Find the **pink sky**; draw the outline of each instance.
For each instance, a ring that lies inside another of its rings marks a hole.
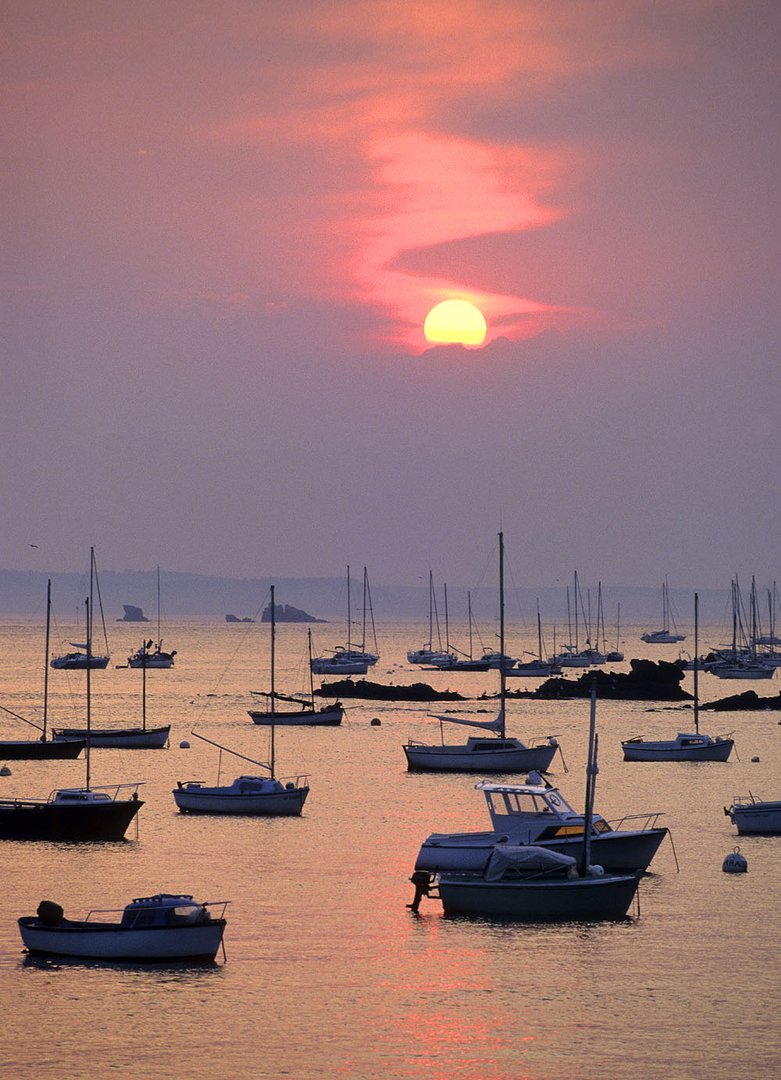
[[[778,576],[779,286],[779,7],[775,2],[693,0],[377,3],[60,3],[6,4],[3,40],[6,221],[1,272],[6,314],[2,407],[5,471],[1,566],[79,568],[93,542],[105,567],[150,567],[237,574],[337,574],[345,562],[370,565],[375,580],[415,581],[432,565],[464,584],[501,520],[530,584],[580,572],[614,582],[726,584],[735,571]],[[489,320],[488,344],[481,350],[427,349],[421,326],[429,308],[452,295],[474,300]]]

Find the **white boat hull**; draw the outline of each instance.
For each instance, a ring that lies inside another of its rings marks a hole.
[[[174,799],[180,811],[186,813],[263,816],[297,816],[301,814],[303,806],[309,791],[309,787],[297,788],[267,793],[258,793],[245,795],[183,787],[173,790]]]
[[[275,726],[336,726],[341,724],[345,710],[339,705],[318,710],[307,709],[294,712],[278,712],[273,715],[267,711],[249,710],[248,714],[256,725],[269,725],[273,722]]]
[[[102,928],[97,925],[90,927],[80,923],[65,923],[57,927],[36,926],[38,920],[31,916],[17,920],[23,943],[31,954],[57,955],[85,959],[148,961],[196,959],[213,959],[221,943],[226,924],[224,920],[217,920],[205,925],[127,929],[109,926]]]
[[[490,882],[480,878],[442,874],[438,878],[439,892],[446,916],[458,914],[525,921],[585,921],[619,919],[626,917],[637,890],[639,878],[637,874],[552,880],[539,879]]]
[[[93,748],[161,749],[168,745],[170,733],[170,725],[155,728],[101,729],[92,728],[89,732],[85,729],[56,729],[53,733],[54,742],[80,740],[86,742]]]
[[[624,760],[633,762],[654,761],[693,761],[726,762],[734,746],[733,739],[717,739],[699,743],[682,744],[676,740],[644,741],[627,741],[622,743]]]
[[[539,746],[528,747],[516,739],[469,738],[466,744],[450,745],[426,745],[409,743],[404,746],[409,771],[488,772],[521,772],[533,770],[544,772],[549,769],[559,745],[547,743]]]

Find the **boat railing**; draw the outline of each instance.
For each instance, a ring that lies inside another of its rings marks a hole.
[[[612,831],[619,831],[628,829],[632,831],[644,831],[660,827],[658,823],[660,817],[664,816],[664,812],[650,812],[645,814],[631,815],[626,815],[619,819],[607,821],[607,823]]]
[[[90,924],[97,926],[107,925],[114,926],[121,921],[123,930],[149,926],[148,917],[149,913],[161,910],[174,910],[169,902],[156,904],[148,904],[128,912],[128,908],[90,909],[82,920],[67,920],[71,926],[86,927]],[[193,907],[203,909],[208,916],[208,921],[224,921],[226,909],[230,901],[226,900],[197,902]],[[187,925],[185,921],[179,925]]]
[[[124,782],[111,785],[92,785],[89,790],[105,792],[109,793],[111,800],[115,802],[118,798],[120,793],[130,788],[131,792],[130,799],[138,799],[138,788],[146,783],[145,781],[139,781],[137,782]],[[62,791],[67,789],[59,788],[52,791],[48,798],[48,802],[53,802],[58,794]]]
[[[310,774],[299,774],[297,775],[290,775],[278,777],[279,782],[286,786],[291,783],[298,787],[305,786],[309,786],[309,778]]]

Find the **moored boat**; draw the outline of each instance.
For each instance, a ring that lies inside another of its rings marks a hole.
[[[190,894],[161,894],[135,899],[123,909],[92,910],[81,920],[65,919],[61,905],[42,900],[35,915],[18,918],[18,925],[23,943],[31,955],[51,955],[85,959],[144,962],[213,960],[222,942],[226,924],[225,911],[228,901],[195,902]]]
[[[750,792],[748,796],[737,796],[730,807],[725,807],[724,812],[736,827],[739,835],[776,835],[781,834],[781,800],[766,801],[757,798]]]

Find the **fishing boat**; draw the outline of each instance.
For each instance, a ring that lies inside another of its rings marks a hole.
[[[83,788],[64,788],[52,792],[47,799],[31,798],[12,798],[0,799],[0,839],[21,839],[55,841],[109,840],[121,840],[143,804],[138,795],[139,783],[94,787],[91,783],[91,748],[88,736],[85,748],[85,784]],[[91,669],[87,666],[87,736],[91,730],[91,702],[90,683]],[[91,655],[89,635],[87,641],[87,656]],[[87,611],[87,625],[90,625]]]
[[[506,668],[500,664],[500,702],[498,715],[494,721],[480,721],[465,717],[449,716],[435,716],[440,722],[441,745],[429,745],[410,740],[403,746],[409,771],[486,772],[510,772],[547,771],[559,746],[555,736],[550,736],[536,744],[528,745],[519,739],[507,736],[505,726],[506,688]],[[489,731],[489,736],[469,736],[464,744],[444,744],[444,723],[467,725]],[[500,651],[504,656],[504,550],[503,533],[499,532],[500,647]]]
[[[146,679],[147,665],[141,664],[142,682],[141,702],[142,722],[141,726],[117,728],[58,728],[53,731],[54,741],[67,743],[72,740],[86,740],[92,748],[136,749],[163,749],[169,744],[170,725],[147,727],[147,683]],[[138,652],[142,653],[151,647],[152,641],[145,641]]]
[[[78,651],[69,653],[52,658],[50,665],[54,670],[105,670],[108,666],[110,657],[106,630],[95,560],[94,547],[91,547],[89,576],[90,584],[90,610],[92,614],[93,586],[97,587],[105,647],[105,654],[86,653],[86,643],[76,642],[68,642]],[[92,645],[92,627],[87,627],[87,634]]]
[[[758,798],[750,792],[747,796],[737,796],[730,807],[724,807],[724,812],[736,827],[739,835],[774,835],[781,834],[781,800],[767,801]]]
[[[669,589],[667,579],[662,584],[662,628],[657,630],[644,632],[641,636],[641,640],[649,644],[662,644],[675,643],[685,640],[686,635],[678,632],[672,613],[669,597]]]
[[[220,751],[216,784],[210,787],[200,780],[179,781],[172,793],[177,806],[182,813],[267,816],[299,816],[310,789],[306,777],[275,778],[274,729],[272,724],[270,759],[268,763],[259,762],[204,737],[193,731],[195,737],[216,747]],[[238,776],[228,785],[220,784],[222,752],[249,762],[268,771],[269,776],[245,775]]]
[[[157,641],[153,647],[149,646],[136,651],[128,657],[128,668],[139,668],[143,666],[153,669],[170,669],[174,664],[174,659],[177,654],[176,650],[166,651],[162,649],[161,624],[160,581],[160,569],[158,565],[157,570]]]
[[[337,646],[331,654],[317,657],[310,660],[310,669],[315,674],[336,674],[341,675],[366,674],[369,667],[375,665],[379,658],[376,635],[367,568],[363,567],[363,631],[361,644],[352,642],[351,583],[350,568],[348,564],[347,569],[347,646]],[[370,615],[375,651],[371,652],[366,649],[367,615]]]
[[[252,691],[268,699],[269,705],[267,709],[259,710],[249,710],[249,715],[255,724],[262,725],[276,724],[282,726],[288,725],[305,726],[336,726],[342,723],[344,708],[340,701],[318,707],[315,702],[311,660],[311,629],[308,628],[309,674],[310,685],[308,698],[299,697],[280,693],[274,689],[273,659],[271,676],[272,688],[270,692]],[[275,628],[275,615],[273,609],[270,620],[271,625],[272,645],[271,654],[274,658]],[[277,702],[283,702],[287,705],[297,705],[299,708],[276,710]]]
[[[36,739],[0,740],[0,760],[33,760],[76,759],[85,747],[85,741],[75,740],[69,743],[58,743],[48,737],[48,698],[49,652],[51,609],[51,579],[47,585],[46,621],[44,667],[43,713],[41,726],[0,704],[0,710],[30,726],[39,730],[42,734]]]
[[[481,781],[474,786],[485,796],[492,828],[485,832],[449,833],[432,833],[422,843],[414,870],[483,870],[497,845],[532,845],[576,857],[582,845],[585,815],[574,810],[559,789],[545,782],[538,774],[531,773],[524,784],[504,784]],[[624,817],[613,823],[593,811],[591,846],[596,861],[608,871],[646,870],[668,832],[667,828],[658,826],[659,812]]]
[[[613,920],[626,917],[637,891],[641,871],[634,870],[628,873],[607,873],[602,865],[591,863],[593,836],[593,807],[597,771],[598,739],[595,729],[595,692],[592,688],[591,714],[586,774],[586,798],[578,858],[542,846],[505,843],[495,844],[484,868],[472,871],[444,870],[437,873],[434,880],[446,915],[465,915],[533,922]]]
[[[81,920],[66,919],[61,905],[50,901],[41,901],[35,915],[17,919],[23,944],[31,955],[50,955],[83,959],[144,962],[213,960],[222,942],[226,925],[225,910],[229,901],[212,901],[196,902],[190,894],[161,894],[135,899],[123,909],[103,910],[93,909]]]
[[[442,646],[438,613],[436,609],[436,598],[433,581],[433,573],[430,569],[429,576],[429,634],[428,639],[420,649],[407,652],[407,660],[410,664],[417,665],[440,667],[458,659],[449,649]],[[433,637],[435,617],[439,640],[437,649],[434,646]]]
[[[691,761],[724,762],[728,760],[734,746],[734,741],[728,736],[712,737],[699,731],[699,692],[698,627],[699,621],[698,595],[695,593],[695,637],[693,673],[694,677],[694,691],[693,712],[695,732],[678,732],[673,739],[663,740],[648,740],[638,735],[622,742],[623,760],[632,762],[655,761]]]

